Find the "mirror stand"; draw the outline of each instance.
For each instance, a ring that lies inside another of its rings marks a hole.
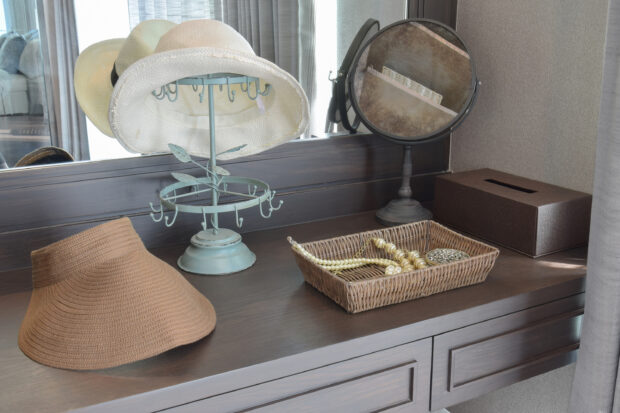
[[[404,145],[403,163],[402,170],[402,181],[401,186],[398,192],[399,198],[392,200],[384,207],[378,210],[376,214],[378,221],[384,225],[389,226],[399,225],[433,218],[432,213],[421,205],[419,201],[412,199],[412,190],[411,186],[412,168],[411,145]]]

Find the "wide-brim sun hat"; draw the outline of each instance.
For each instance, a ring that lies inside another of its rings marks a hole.
[[[127,218],[122,218],[95,227],[32,252],[33,293],[19,332],[18,345],[25,355],[38,362],[53,367],[81,370],[109,368],[151,357],[176,347],[194,342],[208,335],[215,328],[216,316],[212,304],[176,270],[147,251]]]
[[[146,153],[169,152],[168,144],[173,143],[184,148],[193,155],[210,157],[209,97],[205,91],[203,103],[199,99],[199,90],[188,85],[178,87],[176,100],[158,99],[153,93],[163,86],[184,78],[218,74],[235,74],[260,78],[260,91],[270,84],[269,93],[253,100],[242,89],[247,85],[237,85],[214,87],[216,154],[246,144],[242,150],[222,155],[221,160],[258,153],[300,136],[307,128],[309,117],[308,100],[301,86],[293,76],[273,63],[255,55],[249,43],[234,28],[215,20],[193,20],[178,24],[162,36],[153,54],[134,63],[120,76],[111,98],[109,118],[112,131],[121,144],[132,152]],[[252,98],[255,94],[255,84],[250,84]],[[228,99],[234,91],[234,103]]]
[[[122,38],[105,40],[94,44],[83,50],[77,58],[74,70],[74,86],[76,97],[80,106],[86,115],[97,128],[106,135],[113,137],[108,118],[110,100],[114,85],[114,81],[134,62],[153,53],[162,35],[176,24],[166,20],[155,19],[143,21],[134,28],[126,39]]]

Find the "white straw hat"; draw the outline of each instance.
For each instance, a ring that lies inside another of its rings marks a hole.
[[[126,39],[110,39],[91,45],[78,56],[74,71],[74,85],[76,97],[82,109],[95,126],[105,134],[109,136],[113,136],[109,123],[108,116],[110,99],[116,79],[134,62],[153,53],[161,36],[176,24],[166,20],[147,20],[139,24],[134,28]]]
[[[168,143],[180,145],[190,153],[199,156],[210,157],[209,122],[209,104],[206,90],[202,104],[199,99],[199,92],[190,86],[179,86],[175,102],[155,97],[152,92],[159,91],[162,86],[183,78],[222,73],[245,75],[259,78],[262,91],[266,84],[270,85],[269,94],[252,100],[240,87],[246,85],[230,85],[230,93],[234,92],[234,102],[230,102],[228,86],[214,88],[215,131],[217,153],[245,144],[242,150],[224,155],[222,160],[257,153],[300,136],[306,128],[309,120],[309,105],[305,93],[294,77],[273,63],[255,55],[249,43],[230,26],[215,20],[194,20],[180,23],[162,36],[153,54],[134,63],[120,76],[111,98],[109,118],[112,131],[121,144],[130,151],[143,153],[168,152]],[[250,84],[252,98],[255,94],[254,84]]]

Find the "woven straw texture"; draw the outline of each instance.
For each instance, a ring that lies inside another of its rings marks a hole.
[[[270,93],[254,100],[237,85],[231,86],[230,92],[235,94],[234,102],[229,101],[228,86],[214,88],[216,154],[244,144],[241,150],[218,155],[218,159],[224,160],[255,154],[297,138],[303,133],[309,122],[309,102],[302,87],[293,76],[273,63],[256,55],[246,40],[230,26],[215,20],[202,19],[185,21],[172,28],[162,36],[153,54],[137,61],[126,69],[116,84],[110,101],[109,112],[110,127],[118,141],[129,151],[141,153],[169,152],[168,144],[173,143],[183,147],[191,154],[208,158],[212,156],[208,137],[210,130],[209,107],[206,96],[203,104],[191,86],[180,86],[176,100],[158,99],[151,92],[169,83],[183,78],[220,73],[242,74],[259,78],[262,88],[267,84],[271,85]]]
[[[431,295],[452,289],[483,282],[492,268],[499,253],[497,249],[457,233],[433,221],[422,221],[415,223],[302,244],[305,249],[317,257],[325,259],[340,259],[351,258],[367,245],[366,250],[360,255],[371,258],[391,258],[386,252],[367,243],[367,239],[378,237],[395,244],[399,249],[418,250],[424,254],[430,250],[437,248],[452,248],[464,251],[470,255],[469,259],[388,276],[384,275],[384,268],[373,265],[345,271],[338,275],[332,273],[311,262],[293,249],[293,253],[306,281],[351,313],[355,313]]]
[[[122,218],[98,226],[38,250],[32,252],[33,290],[29,306],[19,332],[18,343],[21,350],[33,360],[52,367],[82,370],[108,368],[147,358],[181,345],[192,343],[209,334],[215,327],[216,317],[213,305],[187,281],[178,271],[149,253],[134,230],[128,218]]]

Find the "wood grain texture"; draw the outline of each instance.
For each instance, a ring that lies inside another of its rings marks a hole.
[[[548,304],[443,334],[434,337],[432,409],[438,409],[471,399],[502,387],[575,361],[581,333],[581,321],[583,313],[584,294],[579,294]]]
[[[246,409],[253,411],[302,411],[306,408],[316,408],[316,400],[320,400],[323,411],[374,411],[391,407],[406,406],[416,412],[426,412],[429,404],[432,340],[429,338],[367,355],[243,389],[208,398],[175,408],[175,412],[183,413],[211,411],[228,412]]]
[[[0,271],[29,266],[30,251],[104,221],[126,215],[136,217],[140,224],[139,232],[148,247],[186,242],[199,228],[199,217],[181,214],[178,224],[164,231],[162,226],[149,221],[149,202],[158,202],[158,190],[172,182],[170,171],[199,174],[198,170],[187,167],[169,155],[148,157],[76,164],[59,167],[38,168],[3,172],[0,181],[0,214],[3,218],[0,222]],[[301,141],[291,142],[258,155],[228,162],[222,164],[235,175],[256,177],[265,181],[285,199],[286,205],[269,220],[260,219],[256,208],[244,212],[245,222],[243,232],[377,209],[396,196],[402,157],[402,147],[371,135],[355,135],[319,141]],[[434,182],[431,177],[448,169],[449,141],[420,146],[414,153],[414,195],[424,202],[432,199]],[[231,226],[232,218],[230,214],[221,216],[226,224]]]
[[[282,378],[454,330],[580,293],[584,289],[585,249],[571,250],[534,260],[502,248],[495,266],[485,283],[351,316],[304,282],[286,240],[287,234],[302,242],[343,235],[379,227],[372,212],[323,221],[249,233],[244,236],[245,242],[257,256],[257,263],[251,269],[229,276],[201,276],[185,274],[188,280],[212,301],[218,316],[218,323],[213,334],[199,342],[173,350],[147,360],[107,370],[80,372],[54,369],[34,363],[22,354],[16,344],[17,333],[29,300],[29,290],[4,294],[5,289],[14,285],[29,272],[24,270],[3,273],[0,277],[0,386],[0,405],[9,411],[65,410],[105,403],[88,409],[92,411],[128,410],[149,411],[172,407]],[[178,245],[153,249],[154,253],[173,265],[185,246]]]
[[[299,412],[315,412],[319,407],[325,411],[375,412],[403,406],[407,406],[412,409],[414,403],[411,396],[414,383],[415,363],[411,363],[396,367],[361,378],[329,387],[258,408],[249,410],[256,413],[277,412],[287,413],[292,411]],[[427,411],[426,406],[421,406],[423,410],[417,409],[423,412]]]

